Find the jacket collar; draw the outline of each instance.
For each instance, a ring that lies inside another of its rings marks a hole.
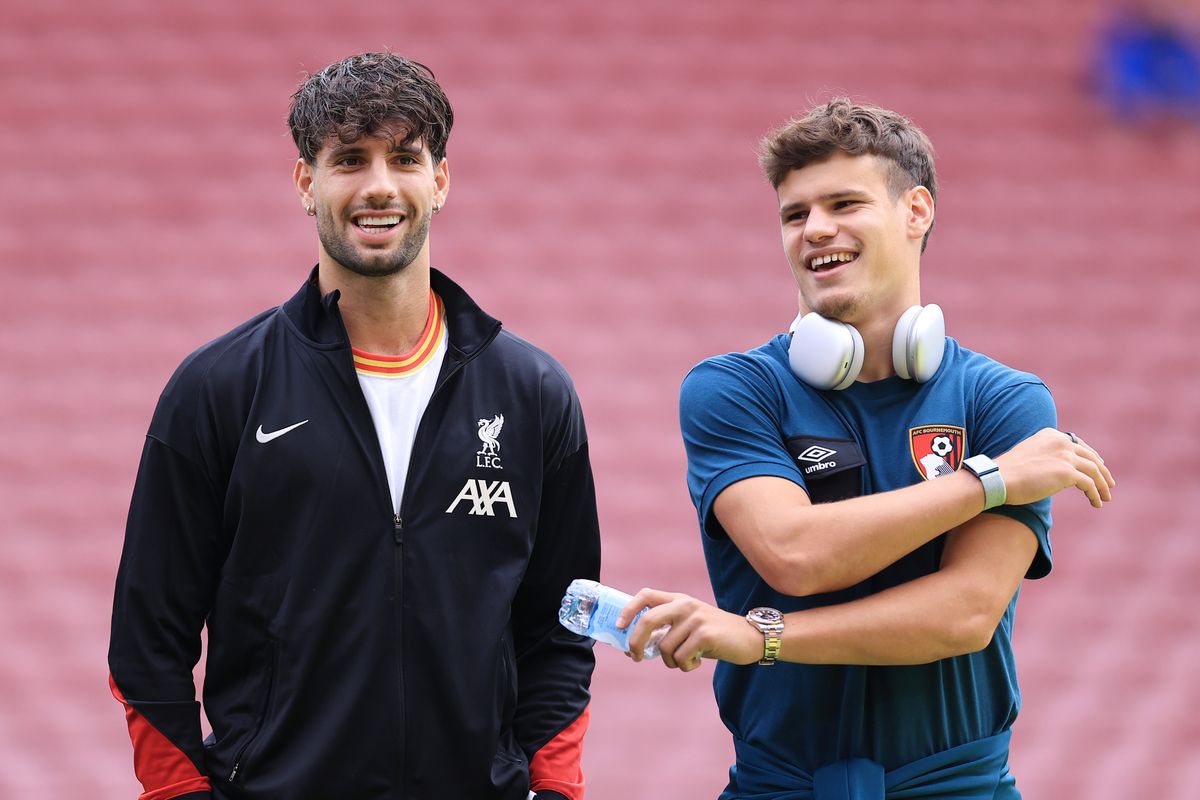
[[[438,270],[430,269],[431,287],[442,299],[446,312],[450,346],[467,358],[472,357],[498,334],[502,323],[482,310],[462,288]],[[317,284],[317,269],[315,265],[308,278],[298,292],[282,305],[282,310],[303,335],[321,345],[348,346],[348,339],[338,304],[340,293],[337,289],[322,297]]]

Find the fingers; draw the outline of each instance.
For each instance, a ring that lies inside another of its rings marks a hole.
[[[1083,448],[1083,455],[1093,461],[1099,469],[1102,476],[1104,486],[1110,489],[1115,487],[1116,483],[1102,456],[1092,447],[1079,437],[1077,437],[1076,444]],[[1106,500],[1111,499],[1111,495],[1105,498]]]
[[[1076,468],[1083,476],[1076,481],[1076,485],[1088,498],[1091,505],[1096,508],[1101,508],[1103,503],[1112,501],[1111,489],[1117,484],[1100,454],[1077,434],[1068,433],[1072,447],[1077,458]]]
[[[1093,475],[1099,499],[1103,502],[1110,502],[1112,499],[1112,488],[1115,483],[1107,469],[1101,461],[1092,459],[1088,463],[1088,470],[1090,475]]]
[[[1101,471],[1104,476],[1106,485],[1110,490],[1116,486],[1116,482],[1108,468],[1101,459],[1100,466]],[[1111,499],[1111,493],[1110,491],[1109,499]]]
[[[679,653],[676,654],[675,662],[678,669],[683,672],[689,672],[698,669],[702,664],[704,655],[700,652],[696,652],[679,658]]]
[[[645,645],[653,639],[657,639],[661,661],[669,668],[689,672],[700,667],[709,647],[707,642],[704,623],[706,617],[713,613],[725,613],[688,595],[644,589],[636,594],[622,611],[617,624],[636,617],[628,641],[630,658],[636,662],[645,660]]]
[[[1078,471],[1079,476],[1075,483],[1076,487],[1086,495],[1091,505],[1096,508],[1102,507],[1103,501],[1100,496],[1095,478],[1091,477],[1084,471]]]
[[[696,670],[705,658],[724,660],[737,664],[750,664],[762,657],[762,636],[739,614],[732,613],[687,595],[642,589],[622,610],[618,619],[622,621],[635,619],[628,640],[629,654],[633,661],[645,660],[644,648],[651,636],[658,637],[658,645],[662,661],[668,667],[686,672]]]
[[[1102,507],[1104,501],[1111,499],[1111,494],[1098,462],[1083,455],[1077,455],[1074,459],[1073,467],[1075,471],[1075,486],[1086,495],[1092,506],[1097,508]]]
[[[677,620],[672,623],[671,627],[663,637],[659,644],[661,659],[667,667],[684,671],[696,668],[690,665],[696,654],[696,649],[694,645],[689,643],[688,620]]]
[[[645,659],[645,647],[652,638],[658,638],[660,653],[666,655],[667,649],[663,644],[673,622],[673,605],[693,599],[686,595],[643,588],[623,607],[616,621],[618,627],[623,629],[633,624],[628,640],[629,654],[636,663]],[[666,664],[673,667],[673,663]]]
[[[667,667],[685,672],[693,671],[701,666],[705,652],[704,644],[699,641],[694,632],[685,629],[690,627],[687,622],[675,624],[660,643],[660,649],[661,659]]]
[[[635,616],[643,609],[648,607],[652,608],[666,603],[680,596],[674,593],[670,593],[647,588],[643,588],[623,607],[616,621],[617,627],[624,628],[628,626]]]

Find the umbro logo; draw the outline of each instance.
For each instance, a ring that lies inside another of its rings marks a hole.
[[[797,456],[798,460],[815,463],[819,463],[829,457],[837,454],[838,451],[814,445],[809,447]]]
[[[842,473],[862,466],[865,462],[857,444],[852,439],[832,438],[826,436],[799,435],[786,437],[785,444],[789,453],[795,460],[795,464],[805,479],[816,479]],[[851,483],[854,476],[848,476],[846,480]]]
[[[264,444],[269,442],[286,434],[307,423],[310,420],[306,420],[299,422],[284,428],[267,433],[260,424],[255,435],[257,441]]]
[[[798,461],[806,462],[810,465],[803,467],[803,472],[806,476],[838,467],[838,462],[834,460],[826,460],[836,455],[838,451],[816,445],[812,445],[807,448],[796,457]]]
[[[469,501],[470,505],[469,515],[496,516],[496,503],[507,509],[508,516],[514,519],[518,517],[512,495],[509,481],[489,481],[481,479],[468,479],[462,489],[444,513],[452,513],[464,501]]]

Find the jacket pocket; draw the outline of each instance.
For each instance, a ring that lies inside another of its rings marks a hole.
[[[506,632],[502,637],[500,644],[497,695],[500,725],[504,730],[512,725],[516,710],[516,702],[518,689],[515,650],[510,634]]]
[[[260,736],[266,723],[276,689],[278,665],[278,643],[272,640],[269,645],[266,669],[266,688],[257,719],[248,737],[238,748],[226,781],[230,783],[244,783],[248,767],[252,762]]]

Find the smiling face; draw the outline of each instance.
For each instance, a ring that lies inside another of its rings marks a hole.
[[[415,263],[428,269],[428,232],[433,209],[444,204],[449,184],[448,166],[445,158],[435,165],[423,141],[406,141],[403,126],[393,126],[347,144],[332,136],[322,146],[311,163],[299,158],[294,177],[303,204],[315,208],[322,263],[332,263],[361,276],[384,277],[396,274]]]
[[[905,308],[919,302],[918,270],[922,239],[933,219],[933,201],[925,187],[918,186],[896,194],[890,182],[890,163],[875,155],[852,156],[840,151],[829,157],[790,171],[778,186],[783,245],[806,307],[826,317],[857,325],[879,314],[897,317]]]

